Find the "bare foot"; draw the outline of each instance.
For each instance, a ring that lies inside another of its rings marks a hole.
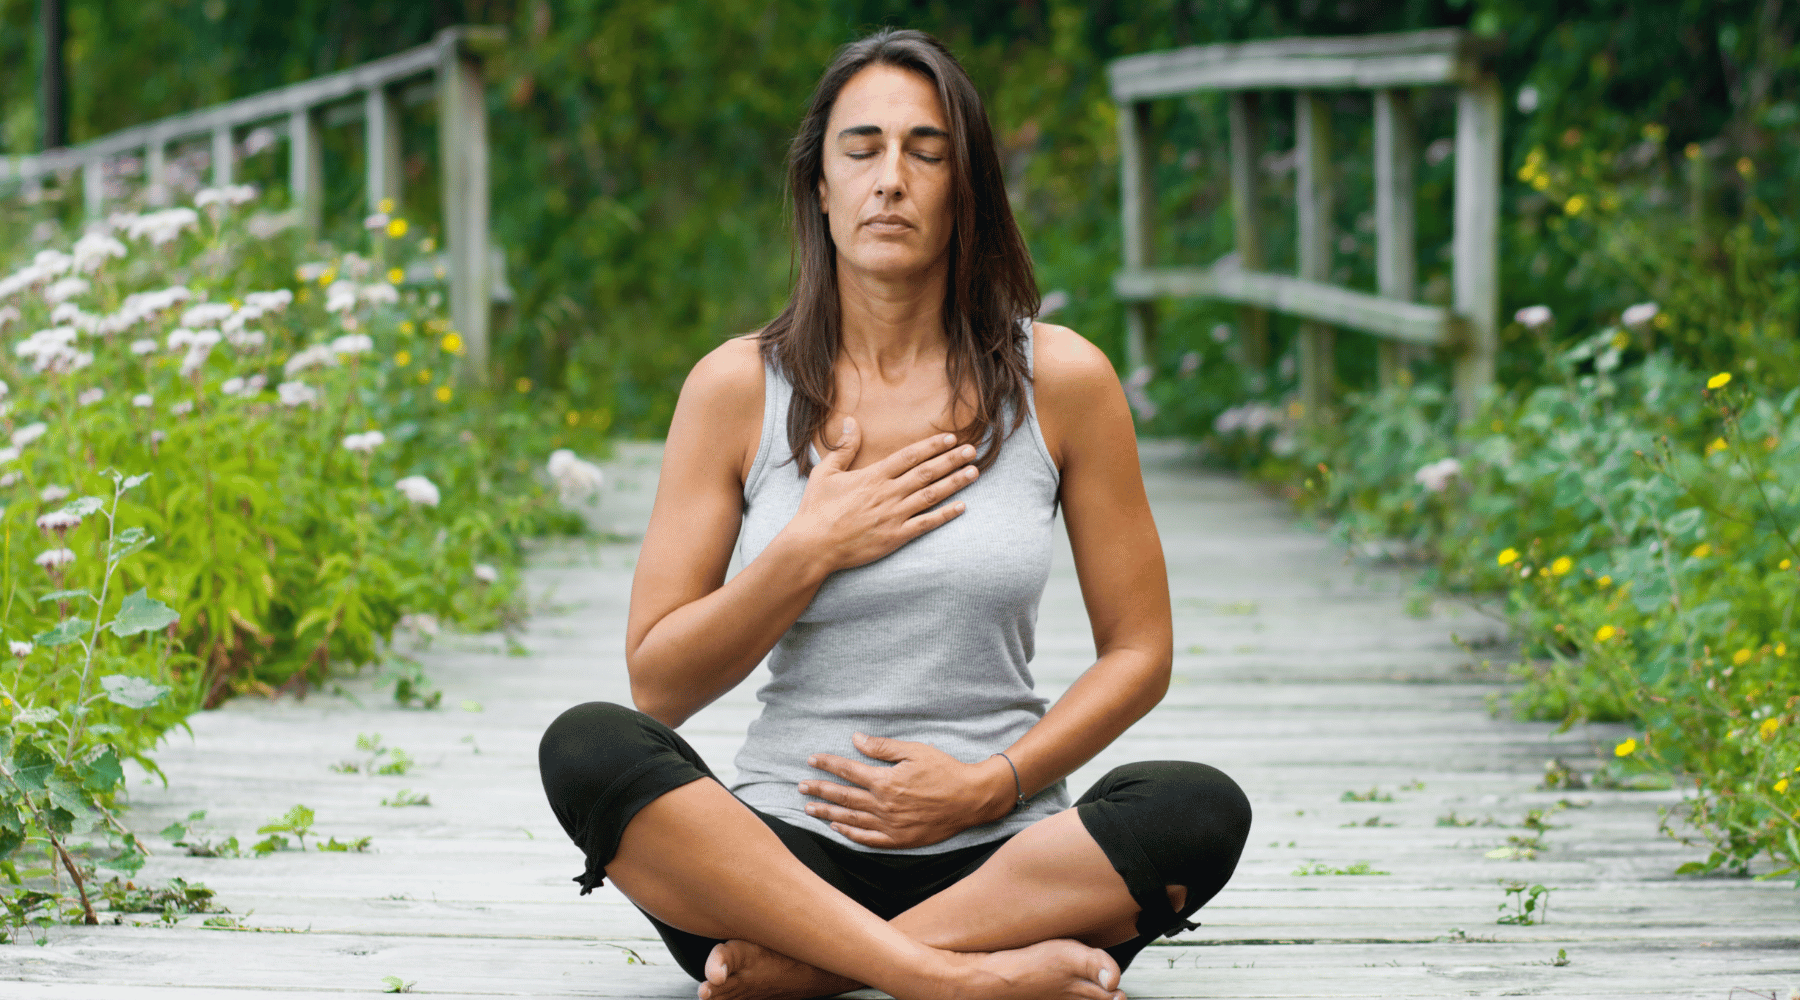
[[[698,986],[698,1000],[809,1000],[820,997],[829,997],[861,988],[861,984],[827,972],[746,941],[732,939],[714,947],[706,963],[706,980]]]
[[[1057,939],[1014,950],[959,956],[968,960],[955,974],[956,986],[952,995],[961,1000],[1126,1000],[1116,989],[1121,976],[1117,964],[1108,953],[1065,939]]]

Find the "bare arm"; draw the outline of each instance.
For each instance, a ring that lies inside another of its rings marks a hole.
[[[1035,725],[1006,751],[1018,770],[1019,786],[1028,797],[1086,763],[1159,702],[1167,690],[1172,662],[1172,624],[1164,558],[1144,489],[1130,413],[1118,379],[1106,355],[1071,330],[1037,323],[1035,393],[1040,424],[1060,470],[1062,508],[1095,641],[1098,659]],[[817,755],[808,762],[849,782],[802,781],[801,793],[825,800],[808,805],[809,814],[830,820],[844,836],[873,847],[916,847],[938,842],[965,828],[1000,819],[1014,807],[1014,772],[999,758],[964,765],[926,744],[857,735],[858,752],[898,766],[869,765],[833,755]]]
[[[673,727],[742,681],[797,619],[830,572],[870,562],[960,513],[958,503],[929,509],[974,478],[967,466],[974,454],[943,436],[932,436],[861,470],[846,471],[860,447],[860,431],[845,419],[841,445],[815,466],[796,516],[760,555],[727,583],[724,578],[741,525],[743,478],[757,447],[762,415],[762,369],[755,342],[740,338],[719,347],[698,364],[683,387],[667,440],[657,495],[634,577],[625,651],[634,702],[645,713]]]

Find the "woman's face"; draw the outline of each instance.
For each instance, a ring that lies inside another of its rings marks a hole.
[[[841,265],[887,280],[904,279],[928,270],[943,259],[953,230],[951,137],[935,86],[925,77],[907,70],[879,64],[861,69],[841,90],[830,113],[825,136],[819,197]]]

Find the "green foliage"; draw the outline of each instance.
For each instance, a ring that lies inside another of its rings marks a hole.
[[[1528,926],[1547,922],[1551,889],[1540,884],[1528,885],[1522,882],[1503,882],[1503,900],[1497,908],[1503,913],[1496,922],[1502,925]]]
[[[1341,867],[1331,866],[1321,862],[1302,864],[1291,873],[1296,876],[1374,876],[1391,875],[1389,871],[1375,870],[1367,862],[1360,862]]]
[[[255,846],[256,854],[261,855],[285,849],[287,841],[281,834],[292,833],[299,842],[299,850],[305,850],[305,837],[310,834],[315,818],[314,810],[298,803],[282,816],[268,822],[258,828],[256,833],[276,835]]]

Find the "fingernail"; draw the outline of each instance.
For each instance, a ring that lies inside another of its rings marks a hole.
[[[955,436],[952,434],[945,434],[942,439],[943,443],[947,445],[953,444],[955,441]]]

